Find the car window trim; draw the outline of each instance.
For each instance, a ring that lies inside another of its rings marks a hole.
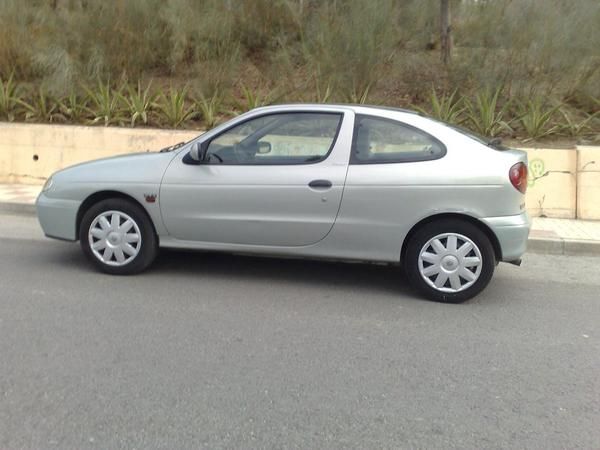
[[[253,120],[268,116],[295,114],[323,114],[339,116],[340,119],[331,144],[326,154],[321,159],[314,161],[292,163],[280,164],[282,163],[264,164],[258,163],[236,164],[227,163],[223,164],[203,164],[206,165],[229,166],[287,166],[310,165],[322,163],[328,159],[332,152],[338,140],[342,125],[346,117],[345,111],[327,111],[293,110],[285,111],[269,112],[251,117],[247,119],[234,124],[212,137],[205,143],[208,147],[216,139],[233,129],[237,127]]]
[[[350,163],[352,165],[377,164],[400,164],[414,162],[432,161],[443,158],[447,153],[447,148],[444,143],[434,136],[418,127],[411,125],[399,120],[368,114],[356,114],[354,120],[355,120],[354,124],[351,148]],[[408,128],[426,136],[439,145],[441,149],[440,154],[427,157],[412,157],[400,160],[392,161],[385,161],[381,160],[377,161],[361,160],[357,158],[356,153],[357,149],[356,147],[359,123],[362,118],[377,120],[391,123]]]

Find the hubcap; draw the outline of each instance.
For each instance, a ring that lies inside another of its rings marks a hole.
[[[89,229],[88,240],[92,252],[102,263],[113,266],[122,266],[127,264],[133,260],[138,254],[141,248],[141,235],[140,230],[137,224],[131,217],[124,213],[119,211],[106,211],[97,216],[92,222]]]
[[[482,266],[482,258],[480,250],[472,240],[465,236],[455,233],[443,233],[432,238],[421,249],[418,262],[420,274],[427,284],[438,291],[454,293],[467,289],[475,283],[481,274]]]

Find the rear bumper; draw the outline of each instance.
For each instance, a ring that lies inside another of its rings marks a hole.
[[[48,197],[43,191],[39,196],[36,202],[37,216],[44,233],[48,237],[64,240],[73,241],[77,240],[76,231],[76,221],[77,215],[81,202],[72,200],[58,199]]]
[[[502,255],[502,261],[507,262],[513,262],[518,261],[525,252],[527,247],[527,242],[531,226],[531,220],[528,213],[524,212],[518,215],[498,217],[486,218],[481,219],[495,234],[499,242]]]

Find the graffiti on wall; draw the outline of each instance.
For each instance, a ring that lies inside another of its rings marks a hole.
[[[528,187],[533,187],[538,179],[546,176],[550,173],[545,170],[545,164],[543,160],[539,158],[535,158],[530,161],[528,165]]]

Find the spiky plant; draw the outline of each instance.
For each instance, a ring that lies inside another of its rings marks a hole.
[[[425,114],[447,123],[458,124],[463,121],[463,115],[465,111],[464,98],[458,95],[458,91],[456,88],[451,94],[438,96],[437,92],[432,88],[429,100],[429,104],[427,109],[421,107],[415,106],[415,109]]]
[[[584,118],[580,120],[575,115],[568,111],[563,107],[558,110],[562,117],[562,120],[559,126],[560,128],[560,132],[565,135],[574,138],[582,136],[586,136],[592,133],[594,127],[593,126],[595,122],[600,116],[600,111],[593,114],[583,113],[581,114],[585,114]]]
[[[50,95],[41,85],[29,101],[24,100],[20,101],[25,110],[25,118],[27,121],[42,122],[47,122],[49,123],[58,121],[65,122],[66,118],[60,111],[59,101],[55,97]]]
[[[129,117],[131,127],[135,127],[136,123],[139,122],[145,125],[148,125],[151,113],[154,107],[157,98],[157,94],[151,92],[151,82],[143,89],[140,81],[138,81],[136,89],[129,85],[126,88],[126,93],[120,93],[119,96],[123,105],[124,105],[125,112]]]
[[[187,88],[177,89],[172,87],[167,91],[160,90],[155,105],[158,115],[159,121],[173,128],[179,128],[187,122],[195,118],[197,114],[194,109],[194,105],[189,105],[186,100],[187,94]]]
[[[333,91],[331,81],[328,81],[324,88],[321,85],[317,79],[315,83],[315,99],[317,103],[326,103],[330,100]]]
[[[14,80],[13,73],[4,81],[0,76],[0,120],[6,120],[10,122],[14,121],[21,109],[23,98],[23,91],[19,85]]]
[[[512,131],[509,121],[505,120],[511,103],[509,100],[502,106],[499,105],[499,97],[502,91],[501,87],[494,91],[486,90],[477,94],[473,100],[465,99],[465,115],[467,125],[475,131],[485,136],[495,137],[504,131]]]
[[[351,88],[346,92],[345,97],[348,102],[354,104],[366,104],[372,85],[371,81],[364,86],[365,87],[360,87],[355,84],[353,84]]]
[[[60,99],[58,103],[58,107],[60,112],[68,122],[75,123],[81,123],[85,122],[88,116],[88,107],[89,97],[79,95],[73,90],[67,95]]]
[[[91,117],[90,122],[92,124],[102,123],[106,126],[113,124],[117,124],[122,125],[125,120],[121,104],[120,98],[122,94],[122,87],[115,90],[111,87],[110,82],[104,83],[99,80],[94,89],[88,86],[82,86],[89,98],[89,104],[85,108]]]
[[[527,137],[524,142],[535,140],[558,133],[561,129],[559,125],[553,123],[553,119],[556,112],[561,108],[560,104],[553,106],[547,105],[547,102],[539,97],[535,97],[525,102],[518,102],[516,107],[517,123],[521,126]]]
[[[204,123],[207,128],[212,128],[215,124],[217,120],[218,114],[220,113],[222,101],[222,97],[218,91],[215,91],[209,99],[202,94],[200,94],[199,98],[195,99],[195,103],[196,109],[200,111],[202,119]]]
[[[262,106],[268,105],[271,100],[269,95],[261,95],[258,89],[253,90],[249,87],[245,85],[241,85],[242,96],[242,100],[237,102],[236,103],[236,108],[243,112]]]

